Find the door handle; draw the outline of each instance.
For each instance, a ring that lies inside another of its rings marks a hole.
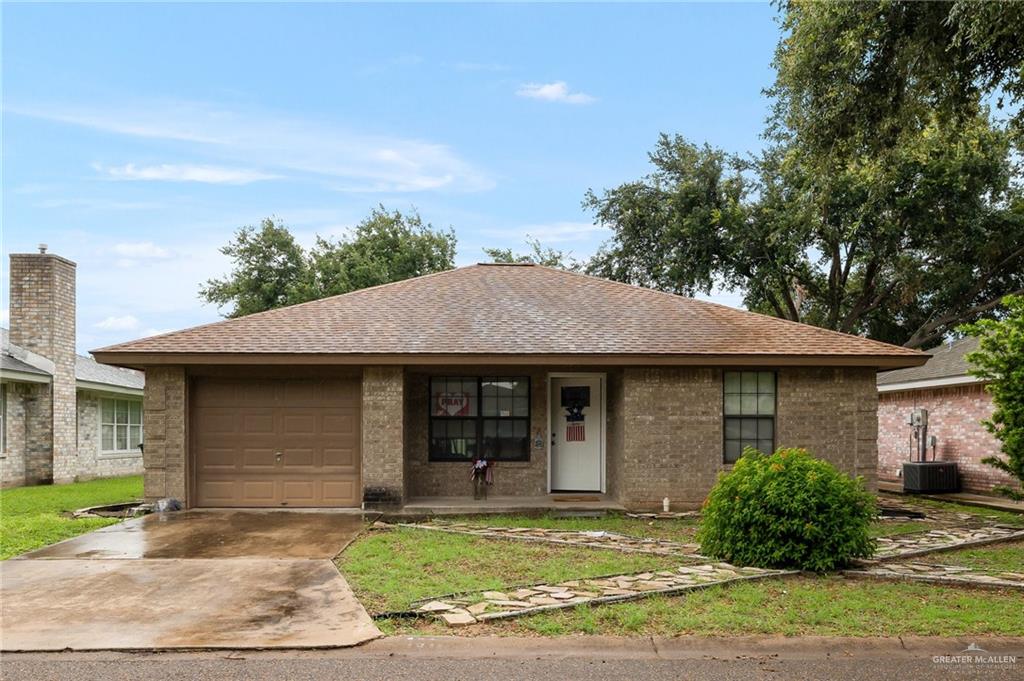
[[[275,459],[276,463],[280,463],[282,460],[282,452],[275,452]]]

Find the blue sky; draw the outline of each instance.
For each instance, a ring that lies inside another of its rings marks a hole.
[[[340,236],[379,203],[402,210],[414,206],[434,226],[455,228],[460,265],[483,260],[483,246],[522,247],[526,234],[585,258],[608,236],[580,206],[585,192],[637,178],[648,171],[646,155],[662,130],[738,151],[757,150],[768,105],[760,91],[772,82],[771,57],[779,33],[771,6],[763,4],[605,5],[23,5],[3,4],[3,261],[6,274],[7,253],[32,251],[39,242],[79,263],[78,345],[83,349],[214,320],[219,312],[196,297],[199,283],[228,271],[229,262],[217,252],[237,228],[274,214],[309,245],[315,235]],[[738,297],[720,293],[718,300],[735,305]]]

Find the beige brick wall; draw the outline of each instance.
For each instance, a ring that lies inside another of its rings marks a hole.
[[[405,430],[403,419],[405,387],[404,368],[399,366],[369,366],[364,368],[362,380],[362,479],[364,501],[369,505],[382,504],[401,504],[406,496],[403,453]]]
[[[26,483],[50,481],[61,483],[74,481],[77,471],[77,426],[75,366],[75,263],[54,254],[10,254],[10,339],[12,343],[43,356],[55,363],[51,385],[45,395],[40,395],[40,404],[32,405],[28,418],[26,453]]]
[[[186,370],[179,366],[155,366],[147,368],[143,407],[144,447],[144,492],[147,500],[171,497],[188,504],[188,485],[186,473],[187,451],[187,419],[188,411]]]
[[[829,461],[848,474],[863,476],[869,489],[877,489],[877,403],[876,370],[872,368],[793,368],[778,371],[777,446],[804,447],[814,455]]]
[[[0,454],[0,486],[9,487],[26,484],[26,411],[31,400],[36,398],[42,386],[25,383],[6,383],[6,411],[4,417],[4,423],[6,434],[6,446]]]
[[[722,470],[728,470],[723,460],[722,368],[625,368],[623,382],[623,456],[617,496],[624,505],[633,508],[658,508],[666,495],[675,507],[698,507]],[[876,415],[875,370],[868,368],[779,368],[777,387],[776,446],[805,447],[814,455],[826,459],[848,474],[862,475],[870,489],[876,488]]]

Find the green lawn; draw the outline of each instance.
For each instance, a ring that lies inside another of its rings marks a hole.
[[[359,538],[338,557],[337,564],[366,608],[372,613],[405,610],[414,600],[458,592],[487,589],[502,589],[541,582],[557,582],[571,579],[669,568],[684,563],[677,558],[585,548],[576,549],[541,543],[476,538],[470,536],[404,528],[371,532]]]
[[[433,621],[390,620],[377,623],[387,634],[526,635],[554,636],[576,634],[597,634],[627,636],[721,635],[782,635],[883,636],[916,635],[952,636],[969,635],[1024,636],[1024,596],[1017,592],[950,588],[924,584],[863,581],[833,577],[804,576],[714,587],[679,597],[656,597],[630,602],[552,612],[451,630]]]
[[[142,476],[103,479],[64,485],[47,485],[0,490],[0,560],[105,526],[119,522],[115,519],[105,518],[72,519],[62,514],[85,507],[131,501],[142,496]]]
[[[869,532],[872,537],[888,537],[927,531],[938,527],[938,524],[922,521],[875,521],[870,527]]]
[[[994,573],[1003,572],[1013,572],[1020,573],[1024,572],[1024,542],[1012,542],[931,554],[910,559],[914,562],[921,562],[933,564],[956,565],[963,566]]]
[[[623,514],[610,514],[598,518],[575,517],[555,517],[549,514],[540,516],[508,515],[478,516],[451,518],[452,521],[464,522],[484,527],[532,527],[550,529],[585,531],[605,530],[631,536],[685,542],[691,541],[699,522],[699,518],[655,519],[631,518]]]

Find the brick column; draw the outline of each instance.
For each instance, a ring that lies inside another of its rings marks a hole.
[[[187,505],[189,501],[187,494],[187,381],[184,368],[179,366],[152,366],[147,369],[143,403],[144,415],[144,492],[147,502],[167,497],[175,498]]]
[[[391,366],[373,366],[364,368],[362,383],[362,472],[363,500],[366,507],[401,505],[405,498],[404,465],[404,399],[405,385],[403,368]]]
[[[76,263],[46,252],[42,245],[38,254],[10,254],[10,342],[53,361],[54,367],[51,385],[39,395],[38,402],[30,408],[31,442],[27,443],[26,466],[31,472],[26,482],[42,482],[50,480],[57,483],[73,482],[77,473],[77,453],[75,353],[75,287]]]

